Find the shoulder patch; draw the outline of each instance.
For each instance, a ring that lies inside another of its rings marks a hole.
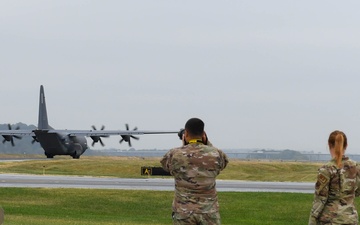
[[[318,181],[322,184],[326,183],[328,180],[328,178],[322,174],[319,174],[318,179]]]

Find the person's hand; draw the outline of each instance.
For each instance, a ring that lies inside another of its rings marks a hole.
[[[178,131],[178,136],[180,140],[182,140],[183,145],[186,145],[187,144],[185,138],[185,129],[180,129],[179,133]]]
[[[178,136],[180,140],[182,140],[185,132],[185,129],[180,129],[179,133],[178,131]]]
[[[185,139],[185,134],[183,134],[182,139],[182,141],[183,145],[187,145],[188,144]]]

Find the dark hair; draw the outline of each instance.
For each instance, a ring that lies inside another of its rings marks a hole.
[[[185,130],[192,136],[202,136],[204,131],[204,123],[201,119],[197,118],[192,118],[188,120],[185,125]]]
[[[341,161],[344,154],[344,152],[347,146],[347,138],[344,132],[338,130],[334,130],[330,135],[328,140],[328,144],[330,148],[334,148],[335,155],[335,159],[338,167],[341,167]]]

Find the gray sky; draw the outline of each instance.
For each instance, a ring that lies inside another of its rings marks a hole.
[[[30,1],[2,0],[0,4],[0,61],[2,108],[0,112],[0,123],[17,123],[37,124],[39,85],[44,84],[50,125],[59,129],[90,129],[91,125],[105,125],[107,129],[123,129],[126,123],[143,130],[179,130],[190,117],[198,117],[204,120],[209,138],[219,148],[254,148],[287,149],[327,152],[326,144],[329,133],[336,129],[344,130],[349,140],[348,153],[359,153],[360,145],[359,61],[360,57],[360,1],[339,2],[334,0],[306,1],[208,1],[114,1],[34,0]],[[170,148],[181,144],[176,135],[148,135],[133,143],[135,148]],[[107,147],[126,149],[128,145],[118,145],[119,137],[112,137],[105,140]]]

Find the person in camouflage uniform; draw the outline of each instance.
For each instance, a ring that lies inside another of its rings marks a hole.
[[[315,191],[313,204],[310,215],[309,221],[309,225],[358,225],[358,214],[354,204],[354,198],[360,194],[360,166],[354,161],[344,155],[347,145],[347,139],[344,133],[336,130],[330,134],[328,143],[332,160],[321,167],[318,172],[317,181],[315,187]]]
[[[197,118],[192,118],[187,121],[182,139],[184,146],[172,149],[165,154],[161,161],[163,169],[170,172],[174,176],[175,182],[175,194],[172,206],[173,214],[172,218],[174,225],[180,225],[184,224],[191,225],[216,225],[221,224],[218,199],[216,189],[216,176],[225,168],[228,163],[228,159],[225,153],[214,147],[207,139],[206,133],[204,131],[204,122]]]

